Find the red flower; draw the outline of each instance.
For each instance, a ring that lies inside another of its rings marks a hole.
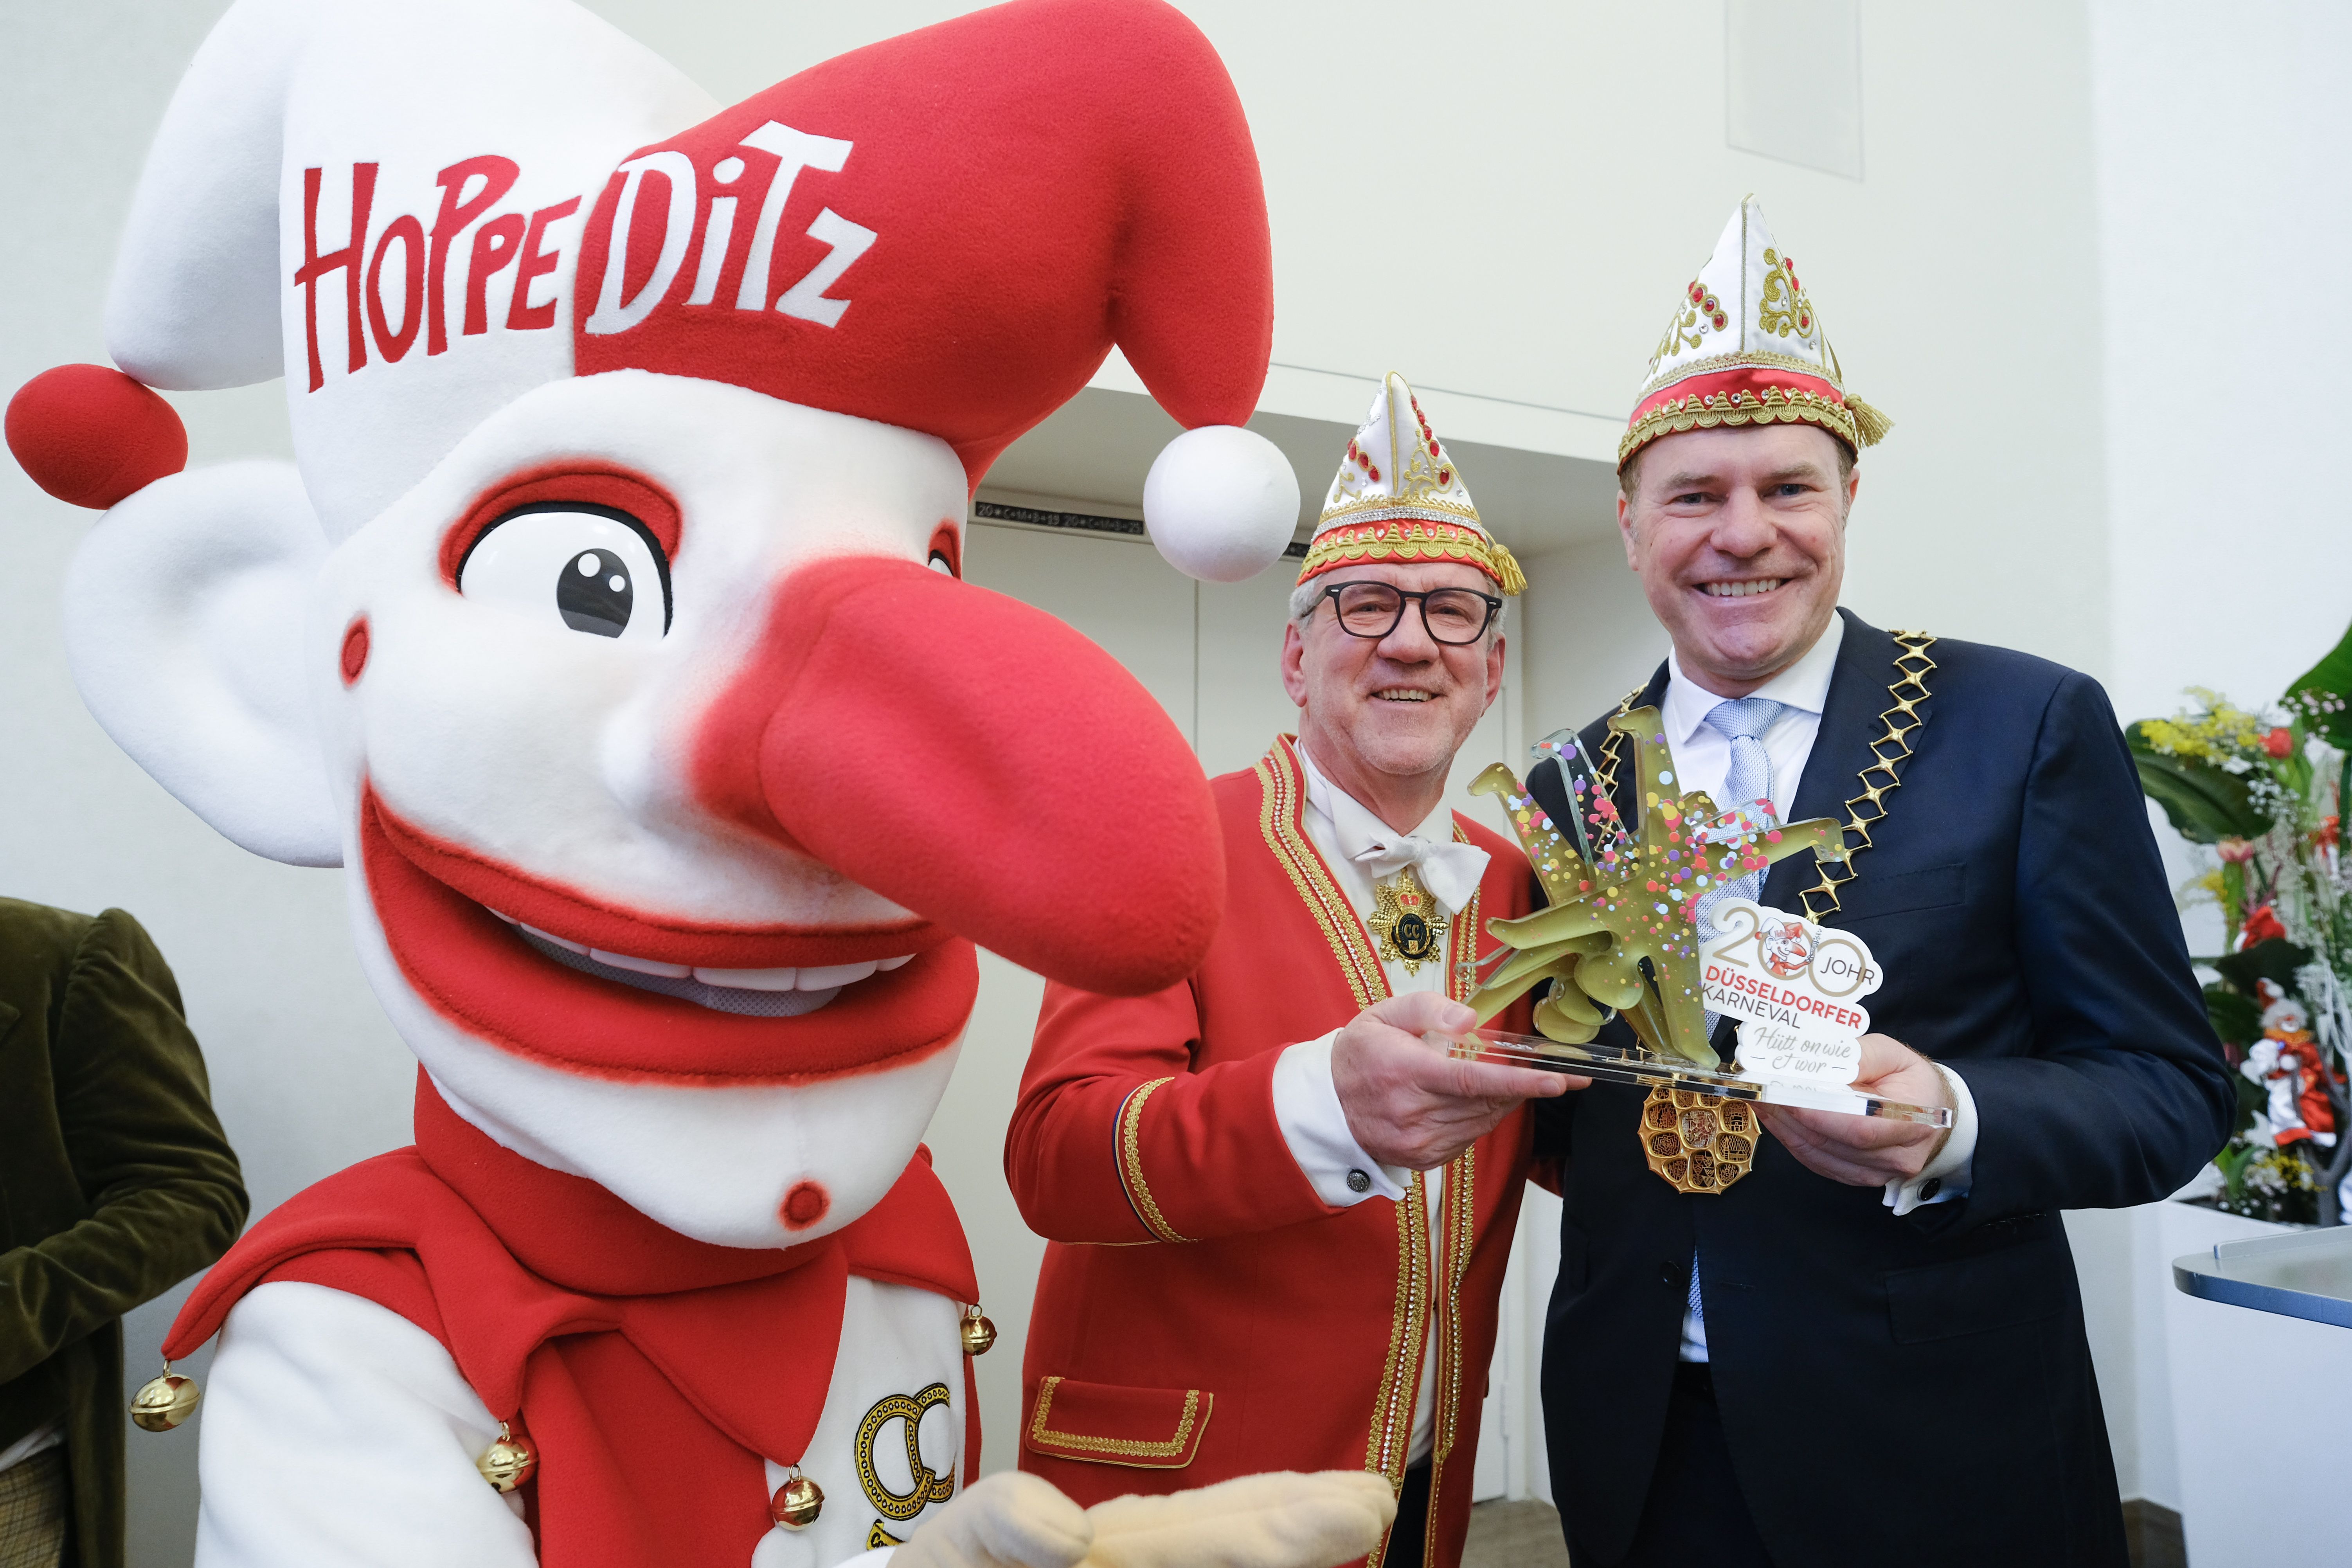
[[[2286,758],[2293,749],[2293,738],[2291,729],[2279,727],[2270,731],[2263,740],[2264,750],[2272,758]]]
[[[2313,834],[2313,842],[2315,847],[2326,849],[2336,847],[2339,841],[2340,827],[2338,815],[2331,814],[2324,818],[2320,826]]]
[[[2287,933],[2271,904],[2265,903],[2253,910],[2247,916],[2241,932],[2240,949],[2250,948],[2266,940],[2284,938]]]
[[[2243,864],[2251,861],[2256,853],[2255,847],[2250,840],[2237,837],[2224,837],[2218,842],[2217,848],[2221,859],[2226,863]]]

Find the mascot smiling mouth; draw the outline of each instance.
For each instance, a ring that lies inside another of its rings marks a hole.
[[[945,1047],[957,1037],[977,991],[977,967],[971,946],[929,921],[806,931],[703,927],[646,920],[587,901],[446,844],[404,823],[370,788],[362,795],[360,833],[365,884],[392,955],[416,994],[462,1031],[510,1053],[569,1071],[604,1079],[740,1083],[786,1083],[903,1066]],[[768,984],[714,984],[698,975],[740,976],[748,972]],[[813,986],[773,984],[786,974],[832,982]]]

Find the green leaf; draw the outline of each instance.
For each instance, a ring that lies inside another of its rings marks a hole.
[[[2214,967],[2231,985],[2249,1000],[2256,994],[2258,980],[2270,979],[2289,994],[2298,994],[2294,973],[2313,961],[2313,950],[2275,936],[2215,961]]]
[[[2292,698],[2323,693],[2352,702],[2352,627],[2348,627],[2344,637],[2315,667],[2290,685],[2286,696]],[[2309,726],[2339,750],[2352,751],[2352,705],[2337,711],[2309,714]]]
[[[2145,794],[2158,804],[2176,830],[2193,842],[2213,844],[2225,837],[2252,838],[2261,836],[2269,826],[2268,819],[2252,805],[2244,779],[2201,761],[2158,752],[2145,741],[2141,723],[2136,721],[2125,732]]]
[[[2262,1037],[2261,1007],[2252,997],[2226,984],[2215,984],[2203,987],[2210,1024],[2218,1037],[2226,1043],[2243,1047]]]

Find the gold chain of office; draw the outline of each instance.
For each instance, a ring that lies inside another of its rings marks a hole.
[[[1872,829],[1888,815],[1885,801],[1901,784],[1900,765],[1912,756],[1916,737],[1927,720],[1917,710],[1930,696],[1925,678],[1937,667],[1927,652],[1937,639],[1931,633],[1891,632],[1898,650],[1894,663],[1896,675],[1887,689],[1892,705],[1879,716],[1885,731],[1869,744],[1873,759],[1857,775],[1862,793],[1845,802],[1848,858],[1843,865],[1817,859],[1818,883],[1800,895],[1808,921],[1820,925],[1840,910],[1839,889],[1856,876],[1853,857],[1872,847]],[[1613,800],[1625,734],[1612,728],[1601,747],[1594,770],[1596,784]],[[1617,714],[1628,713],[1644,688],[1637,687],[1621,700]]]

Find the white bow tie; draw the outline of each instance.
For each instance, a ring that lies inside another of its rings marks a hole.
[[[1412,865],[1423,887],[1451,915],[1464,909],[1475,892],[1489,861],[1487,851],[1449,839],[1436,840],[1396,831],[1350,795],[1328,784],[1301,747],[1297,754],[1304,766],[1308,800],[1330,821],[1339,851],[1377,884]]]
[[[1464,909],[1475,892],[1490,858],[1486,851],[1466,843],[1435,841],[1412,835],[1391,833],[1373,836],[1369,845],[1350,857],[1376,883],[1396,875],[1407,866],[1412,867],[1424,888],[1451,914]]]

